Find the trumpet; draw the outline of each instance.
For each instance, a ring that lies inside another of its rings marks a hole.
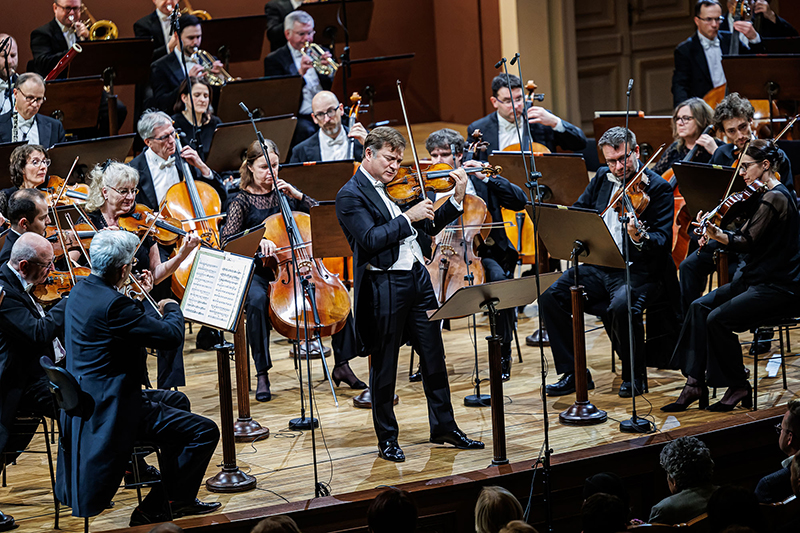
[[[235,79],[223,68],[221,68],[219,73],[212,72],[216,59],[211,54],[204,50],[196,48],[192,54],[191,58],[203,68],[206,80],[213,86],[222,86]]]
[[[322,47],[315,43],[311,42],[305,42],[302,48],[302,53],[307,55],[311,58],[313,67],[319,74],[328,76],[336,72],[339,66],[332,58],[322,59],[322,57],[326,52]]]
[[[185,7],[181,11],[182,14],[188,14],[193,15],[202,20],[210,20],[213,18],[208,11],[202,10],[194,10],[189,0],[184,0]]]
[[[93,41],[104,40],[112,40],[117,38],[119,33],[116,25],[111,20],[96,20],[89,11],[86,5],[81,5],[81,15],[88,17],[88,18],[83,24],[88,27],[90,35],[89,40]],[[74,15],[70,14],[68,19],[74,23],[75,19]]]

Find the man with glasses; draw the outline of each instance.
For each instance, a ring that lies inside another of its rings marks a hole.
[[[523,145],[527,146],[528,133],[522,118],[526,117],[530,125],[532,141],[542,144],[552,151],[558,146],[566,150],[581,151],[586,148],[586,138],[580,129],[558,117],[543,107],[525,104],[520,77],[509,75],[510,90],[505,75],[498,75],[492,81],[492,95],[489,99],[496,111],[468,125],[468,141],[472,142],[472,135],[475,130],[480,130],[484,141],[488,143],[488,150],[475,155],[485,160],[489,153],[502,150],[513,144],[519,144],[522,137]],[[517,121],[515,122],[514,110],[516,110]]]
[[[764,477],[758,482],[755,493],[760,503],[773,503],[781,501],[792,495],[790,467],[793,458],[800,450],[800,400],[795,399],[788,402],[786,411],[780,423],[775,425],[775,429],[778,434],[778,446],[788,457],[781,462],[782,468]]]
[[[37,114],[45,98],[45,83],[42,77],[35,73],[24,73],[19,76],[13,90],[13,96],[15,100],[15,106],[13,110],[0,116],[0,142],[16,142],[25,141],[29,144],[41,145],[47,148],[65,140],[65,131],[60,121],[47,116]]]
[[[0,33],[0,45],[7,39],[8,40],[4,47],[0,48],[0,114],[3,114],[11,110],[13,103],[12,93],[17,77],[16,71],[18,67],[18,46],[16,40],[8,34]]]
[[[601,167],[584,192],[573,206],[605,213],[603,218],[619,249],[623,250],[623,232],[628,240],[630,259],[632,318],[634,342],[634,386],[631,381],[626,279],[626,270],[588,265],[580,266],[580,282],[585,288],[587,313],[601,316],[614,346],[620,356],[622,364],[622,382],[619,397],[631,397],[635,386],[636,395],[646,392],[643,313],[650,302],[661,294],[668,283],[675,282],[675,270],[671,255],[674,203],[672,187],[656,173],[646,168],[645,177],[649,180],[644,189],[650,200],[649,204],[638,218],[647,231],[639,233],[631,220],[625,231],[616,210],[607,208],[614,193],[621,189],[623,180],[631,179],[642,167],[635,135],[623,128],[615,127],[604,133],[598,142],[608,166]],[[557,373],[562,374],[558,382],[546,387],[547,396],[558,396],[575,393],[574,356],[570,287],[574,284],[574,273],[571,267],[540,297],[539,306],[541,317],[548,332]],[[595,387],[587,370],[589,390]]]
[[[674,52],[674,68],[672,82],[673,107],[692,97],[703,97],[712,89],[726,83],[726,78],[722,66],[722,55],[729,53],[731,33],[719,30],[722,19],[722,8],[718,0],[698,0],[695,6],[695,15],[694,20],[697,30],[693,36],[678,45]],[[749,46],[741,45],[740,53],[753,53],[762,51],[761,39],[749,22],[736,22],[733,27],[747,37]]]
[[[48,206],[44,196],[38,189],[26,188],[14,192],[9,199],[8,208],[8,217],[10,224],[10,231],[6,233],[6,238],[0,253],[0,264],[7,262],[11,255],[13,246],[22,235],[28,233],[33,233],[44,236],[47,225],[51,223]]]
[[[315,95],[323,90],[330,90],[333,82],[333,74],[327,76],[318,73],[313,67],[311,58],[302,52],[303,44],[314,41],[314,19],[304,11],[297,10],[288,14],[284,20],[284,34],[287,40],[287,44],[271,52],[264,60],[264,68],[265,76],[300,75],[303,79],[303,85],[297,119],[297,124],[292,142],[292,148],[314,134],[316,130],[315,123],[312,118],[312,101]],[[332,56],[326,51],[322,58],[327,59]]]
[[[296,163],[314,161],[338,161],[348,159],[350,142],[352,142],[352,160],[361,161],[363,153],[363,143],[368,133],[362,124],[356,122],[351,132],[341,123],[344,112],[343,107],[333,92],[327,91],[321,91],[315,95],[312,101],[312,118],[315,124],[319,126],[319,131],[296,146],[291,153],[290,163]]]

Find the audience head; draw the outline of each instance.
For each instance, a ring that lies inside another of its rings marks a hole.
[[[260,521],[251,531],[251,533],[301,533],[300,529],[293,519],[286,515],[276,515],[274,516],[270,516]]]
[[[303,46],[306,42],[312,42],[315,34],[313,17],[305,11],[297,10],[289,13],[284,20],[284,32],[288,45],[296,50],[301,50]]]
[[[398,488],[390,487],[379,494],[373,501],[368,510],[368,528],[371,533],[411,533],[415,532],[418,515],[417,508],[410,494]]]
[[[678,141],[680,147],[684,146],[686,139],[696,139],[702,134],[706,127],[712,124],[714,111],[703,99],[697,97],[693,97],[679,104],[674,110],[672,118],[673,138]]]
[[[604,133],[598,141],[598,145],[603,153],[606,163],[613,174],[618,178],[623,178],[627,168],[628,177],[634,174],[637,170],[637,162],[639,155],[639,148],[637,144],[636,137],[633,132],[622,127],[612,127]],[[628,155],[627,160],[625,151],[626,145],[627,140]]]
[[[104,230],[99,232],[93,237],[89,251],[91,263],[91,273],[103,279],[110,285],[116,285],[122,280],[127,278],[139,241],[134,233],[123,231]]]
[[[364,143],[364,156],[362,164],[366,172],[375,179],[385,183],[391,181],[396,175],[403,157],[406,144],[402,135],[396,130],[390,127],[375,127],[367,136]]]
[[[662,450],[660,456],[660,464],[667,474],[670,489],[674,494],[683,490],[705,485],[711,482],[714,464],[707,446],[697,438],[689,436],[690,437],[681,437],[668,443]]]
[[[465,146],[465,140],[463,136],[455,130],[448,128],[443,128],[430,134],[426,140],[426,148],[431,156],[432,164],[445,163],[457,168],[460,166]],[[455,147],[455,153],[452,152]]]
[[[776,430],[779,435],[778,443],[781,450],[788,456],[796,455],[800,450],[800,400],[795,399],[788,402],[786,411],[779,425],[776,425]]]
[[[213,114],[213,108],[210,104],[212,91],[212,85],[204,78],[200,78],[190,77],[188,84],[186,78],[182,81],[179,87],[179,95],[173,109],[176,114],[186,110],[190,115],[193,109],[195,113],[201,115],[200,122],[196,125],[200,126],[208,122]],[[190,99],[190,93],[194,104],[193,108]],[[189,88],[191,84],[191,92]]]
[[[628,510],[623,502],[616,496],[604,493],[596,493],[589,497],[582,505],[581,512],[582,529],[583,533],[618,533],[626,531],[627,527],[627,522]]]
[[[184,530],[182,528],[171,522],[163,522],[165,523],[160,523],[151,529],[148,533],[180,533]]]
[[[13,246],[8,264],[18,272],[26,282],[35,285],[44,282],[53,267],[53,261],[54,257],[52,245],[42,236],[34,233],[25,233],[19,237]]]
[[[500,530],[500,533],[538,533],[536,529],[532,526],[522,520],[513,520]]]
[[[27,233],[34,233],[40,235],[45,235],[46,227],[50,222],[48,205],[43,194],[38,189],[21,189],[14,192],[9,199],[8,208],[8,218],[12,228],[20,234]]]
[[[173,126],[173,122],[171,117],[162,111],[151,109],[144,112],[137,124],[137,131],[139,135],[143,140],[146,146],[162,159],[166,159],[175,153],[176,147],[175,131]]]
[[[47,151],[43,146],[34,144],[27,144],[16,147],[11,153],[9,169],[11,181],[17,188],[33,188],[42,185],[46,179],[50,162]]]
[[[45,83],[43,78],[39,74],[32,72],[27,72],[22,74],[18,77],[14,87],[15,108],[23,119],[27,120],[37,114],[42,104],[45,100]]]
[[[710,533],[719,533],[729,526],[735,525],[747,527],[760,531],[763,520],[757,498],[753,492],[742,487],[727,485],[716,490],[709,500],[707,509]]]
[[[602,472],[586,478],[584,483],[583,494],[584,501],[593,495],[599,493],[603,493],[617,496],[623,503],[628,510],[630,508],[629,495],[624,483],[620,477],[612,472]]]
[[[94,167],[90,173],[91,183],[85,208],[89,212],[95,211],[107,205],[117,215],[128,213],[133,207],[138,191],[137,187],[139,180],[138,171],[130,166],[110,160],[105,163]]]
[[[722,13],[722,8],[717,0],[698,0],[695,6],[695,15],[694,20],[698,33],[711,40],[716,39],[719,31]]]
[[[514,75],[509,75],[508,80],[504,74],[493,77],[491,86],[492,94],[490,101],[500,117],[508,122],[513,123],[515,110],[518,118],[520,117],[524,106],[524,97],[520,78]]]
[[[0,79],[8,79],[8,75],[12,72],[17,70],[18,66],[18,46],[16,40],[12,37],[4,50],[0,50]],[[5,33],[0,33],[0,42],[6,39],[9,35]],[[7,58],[8,64],[6,64],[6,52],[8,57]]]
[[[262,148],[258,140],[251,143],[246,152],[245,159],[240,167],[240,189],[244,190],[251,187],[254,183],[267,190],[271,190],[272,184],[272,177],[263,154]],[[272,168],[272,171],[277,179],[280,160],[280,155],[276,144],[271,140],[265,139],[266,147]]]
[[[326,135],[334,139],[338,136],[341,129],[344,112],[343,107],[334,93],[324,90],[317,93],[312,100],[312,119]]]
[[[477,533],[498,533],[505,525],[514,520],[523,520],[523,509],[518,499],[506,489],[499,486],[488,486],[483,488],[476,503],[475,512],[475,529]]]
[[[722,100],[716,107],[714,113],[714,121],[715,127],[718,133],[724,133],[728,140],[733,143],[741,150],[751,138],[753,129],[754,108],[748,99],[742,97],[737,93],[731,93]]]

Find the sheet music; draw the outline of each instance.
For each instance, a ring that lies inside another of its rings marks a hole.
[[[228,331],[234,331],[252,274],[253,263],[252,259],[234,254],[200,247],[196,254],[181,306],[185,319]]]

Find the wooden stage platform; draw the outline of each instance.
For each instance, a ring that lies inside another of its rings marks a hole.
[[[535,306],[529,306],[518,324],[524,363],[518,363],[515,352],[511,380],[504,385],[509,467],[487,469],[492,459],[490,409],[464,407],[463,397],[472,393],[473,349],[466,319],[453,321],[452,330],[444,332],[453,403],[458,424],[470,437],[486,441],[485,451],[463,451],[428,443],[428,423],[422,384],[407,381],[410,348],[402,348],[398,372],[400,442],[408,461],[396,465],[378,458],[370,411],[353,408],[352,399],[358,392],[345,387],[336,388],[339,403],[336,407],[327,383],[322,381],[320,361],[313,362],[315,399],[322,428],[316,433],[319,481],[328,484],[333,497],[306,503],[315,496],[310,432],[287,430],[288,420],[299,416],[299,389],[287,342],[278,339],[271,345],[275,365],[270,374],[273,401],[258,404],[250,394],[252,417],[272,430],[269,439],[236,445],[239,466],[259,480],[256,490],[235,494],[216,494],[200,488],[200,500],[223,502],[219,514],[176,521],[184,527],[224,523],[270,514],[364,499],[363,492],[387,485],[413,484],[417,489],[456,484],[478,479],[489,485],[493,476],[525,471],[527,476],[513,483],[530,483],[530,467],[541,451],[543,440],[543,407],[540,399],[541,371],[538,349],[525,346],[523,338],[536,328]],[[558,424],[558,413],[572,404],[573,396],[547,399],[554,464],[574,458],[639,447],[671,438],[662,434],[644,438],[619,432],[618,421],[629,418],[631,401],[616,396],[622,376],[611,373],[610,343],[594,317],[587,316],[587,340],[588,360],[597,388],[589,394],[592,402],[609,413],[609,422],[592,427],[569,427]],[[668,417],[657,408],[676,399],[684,380],[678,371],[650,370],[650,393],[637,400],[638,413],[654,420],[659,433],[670,430],[695,432],[705,428],[717,430],[782,415],[784,403],[797,395],[800,382],[800,360],[788,359],[789,390],[783,391],[779,378],[767,378],[764,366],[759,369],[759,412],[753,413],[740,408],[726,415],[694,409]],[[24,453],[15,465],[8,467],[8,486],[0,489],[0,510],[14,516],[25,531],[53,529],[53,503],[45,456]],[[194,350],[194,335],[187,332],[185,359],[188,385],[182,389],[191,399],[194,411],[219,421],[216,353]],[[136,502],[136,491],[119,490],[113,507],[89,521],[92,532],[125,528]],[[482,378],[487,378],[486,317],[478,317],[478,347]],[[761,458],[769,465],[780,458],[773,430],[760,443],[769,453]],[[82,531],[84,520],[72,517],[69,508],[61,512],[61,528],[65,531]],[[352,362],[353,371],[367,381],[367,361],[363,358]],[[219,471],[222,459],[220,444],[208,470],[209,477]],[[360,530],[366,514],[350,517],[354,530]],[[650,467],[660,486],[663,478],[656,459]],[[550,369],[548,384],[556,380],[548,347],[545,351]],[[473,500],[462,503],[465,509],[474,506],[475,488],[466,494]],[[41,435],[34,439],[33,449],[45,449]],[[527,490],[513,490],[522,499],[527,497]],[[155,360],[150,361],[151,375],[155,375]],[[595,472],[577,472],[585,477]]]

